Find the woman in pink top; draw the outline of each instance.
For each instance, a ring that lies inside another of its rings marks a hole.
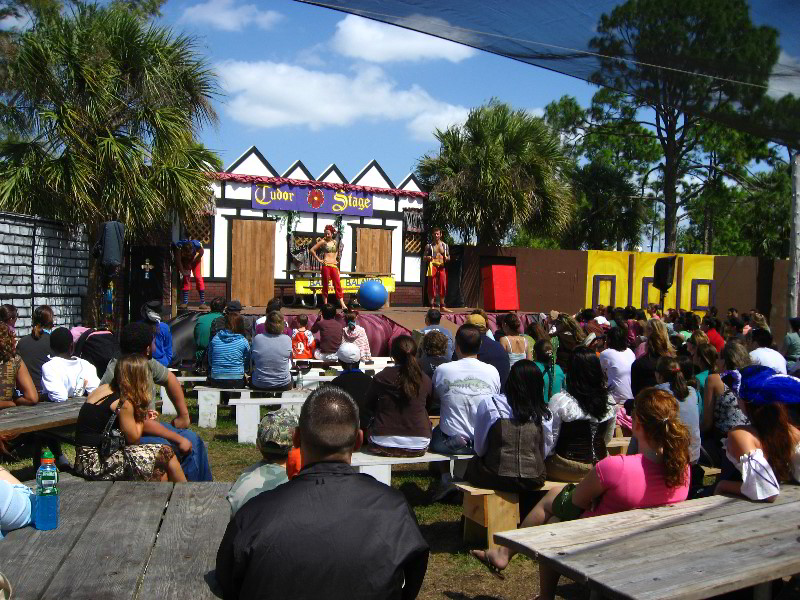
[[[639,443],[640,454],[610,456],[598,462],[577,486],[570,484],[550,490],[521,523],[522,528],[631,510],[675,503],[687,499],[690,478],[689,455],[690,431],[679,419],[677,402],[669,391],[646,387],[636,398],[633,420],[633,432]],[[498,577],[503,578],[501,573],[516,552],[502,546],[491,550],[475,550],[471,553],[484,563]],[[549,600],[555,597],[559,574],[540,562],[540,600]]]

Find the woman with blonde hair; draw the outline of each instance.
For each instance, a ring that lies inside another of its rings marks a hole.
[[[571,484],[550,490],[522,522],[521,527],[537,526],[553,521],[565,521],[681,502],[687,498],[690,479],[689,452],[690,432],[680,419],[675,398],[666,390],[647,388],[636,397],[633,421],[633,431],[639,443],[640,454],[609,456],[598,462],[579,484]],[[499,577],[516,552],[510,548],[502,546],[486,551],[476,550],[471,553]],[[539,563],[540,600],[554,599],[560,575],[545,564]]]
[[[94,480],[128,480],[185,482],[186,479],[172,446],[159,444],[139,444],[145,420],[158,417],[153,411],[148,411],[152,388],[152,377],[147,357],[137,354],[124,355],[116,364],[114,379],[111,384],[101,385],[91,393],[79,412],[76,428],[76,456],[74,470],[77,475]],[[120,442],[108,444],[108,439]]]
[[[650,319],[647,324],[646,333],[647,337],[646,342],[647,352],[635,360],[631,366],[631,390],[634,397],[645,388],[657,385],[655,374],[657,361],[664,356],[674,357],[676,353],[670,342],[666,326],[661,319]]]

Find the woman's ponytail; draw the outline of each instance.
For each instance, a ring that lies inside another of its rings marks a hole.
[[[401,335],[393,340],[391,347],[391,355],[395,362],[399,367],[399,380],[403,393],[404,398],[407,402],[418,396],[420,387],[422,382],[422,370],[416,357],[417,350],[417,346],[413,339],[407,335]]]
[[[665,356],[660,358],[657,363],[656,371],[664,382],[668,383],[675,397],[680,401],[684,401],[689,396],[689,389],[677,358]]]
[[[688,475],[690,435],[689,429],[680,420],[678,416],[678,407],[673,396],[667,391],[655,388],[646,388],[635,398],[635,413],[634,418],[638,421],[649,441],[654,448],[662,448],[665,480],[668,487],[678,487],[686,484]]]

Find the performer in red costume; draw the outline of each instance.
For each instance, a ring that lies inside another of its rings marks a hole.
[[[424,257],[428,264],[427,274],[428,280],[428,293],[431,308],[435,308],[437,294],[439,298],[439,305],[441,312],[453,312],[445,306],[445,301],[447,290],[447,283],[446,264],[450,259],[448,244],[441,240],[441,229],[437,227],[433,229],[433,242],[427,245],[425,250]]]
[[[327,303],[328,291],[328,282],[331,281],[337,298],[343,311],[347,308],[344,302],[343,297],[339,274],[339,262],[343,248],[341,243],[334,238],[336,231],[332,225],[326,225],[325,230],[325,237],[314,245],[310,251],[314,258],[322,264],[321,270],[322,274],[322,295],[324,303]],[[317,253],[318,249],[323,249],[324,253],[323,259]]]

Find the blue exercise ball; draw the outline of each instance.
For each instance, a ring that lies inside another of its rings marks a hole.
[[[358,300],[360,305],[367,310],[375,310],[379,309],[386,303],[388,296],[388,292],[382,283],[378,280],[369,280],[360,285],[358,293]]]

